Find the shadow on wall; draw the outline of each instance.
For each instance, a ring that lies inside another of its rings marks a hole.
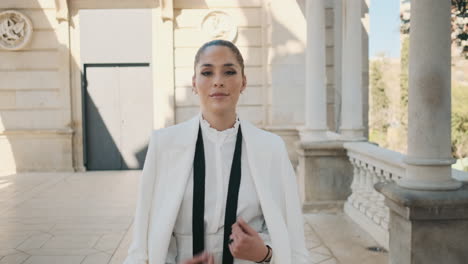
[[[85,162],[88,170],[108,170],[141,169],[144,162],[145,154],[139,156],[135,153],[140,153],[144,144],[146,150],[147,138],[152,128],[153,115],[152,110],[152,93],[151,70],[148,63],[123,63],[119,64],[113,63],[86,64],[84,68],[84,110],[83,124],[85,133]]]
[[[85,88],[85,109],[84,120],[88,121],[90,122],[84,122],[85,128],[84,137],[85,135],[85,163],[88,170],[119,170],[126,166],[122,156],[116,143],[112,137],[102,117],[91,96]]]
[[[116,170],[139,169],[143,168],[144,163],[148,147],[147,143],[143,148],[134,153],[134,158],[136,159],[136,163],[128,163],[123,156],[120,148],[113,137],[109,131],[108,126],[100,113],[93,100],[92,96],[85,90],[85,116],[84,120],[86,120],[85,133],[85,162],[87,170]]]
[[[3,5],[0,1],[0,11],[13,9],[26,15],[32,22],[34,30],[31,41],[25,49],[18,51],[12,51],[0,50],[0,134],[0,173],[5,174],[26,171],[72,171],[78,169],[80,157],[74,156],[73,141],[90,146],[95,143],[83,141],[83,137],[87,131],[82,131],[83,104],[82,91],[70,91],[70,69],[81,69],[74,57],[70,55],[70,45],[81,45],[77,43],[68,43],[68,21],[58,22],[56,10],[54,1],[41,1],[17,2],[9,1]],[[94,149],[90,155],[110,157],[122,161],[122,155],[119,151],[119,147],[111,136],[105,121],[99,113],[99,109],[90,98],[86,107],[97,112],[95,126],[100,126],[102,132],[94,141],[105,141],[108,148],[104,149]],[[132,153],[134,157],[138,162],[137,167],[142,168],[146,153],[147,144]],[[120,167],[110,167],[102,169],[128,169],[126,162],[121,162]],[[77,27],[70,20],[70,27]],[[88,123],[87,129],[94,129]],[[78,113],[72,111],[79,108]]]

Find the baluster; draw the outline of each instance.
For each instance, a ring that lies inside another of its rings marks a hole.
[[[362,167],[365,168],[365,173],[364,178],[365,178],[364,182],[364,186],[362,194],[362,202],[359,207],[359,210],[365,214],[368,209],[369,209],[371,205],[372,187],[372,178],[371,171],[372,165],[365,163],[366,164]]]
[[[360,204],[364,201],[364,199],[363,195],[365,191],[365,170],[364,163],[360,160],[356,160],[356,165],[358,168],[358,178],[356,192],[355,200],[354,200],[353,204],[355,208],[359,209]]]
[[[359,182],[360,178],[359,171],[358,160],[357,162],[356,158],[350,157],[349,159],[353,167],[353,180],[351,186],[352,193],[351,194],[348,198],[349,203],[352,204],[357,199],[358,195],[357,191],[358,191],[359,186]]]
[[[385,206],[384,201],[384,196],[373,188],[373,197],[374,205],[372,218],[375,223],[380,224],[380,223],[384,216],[383,214]],[[374,185],[379,182],[381,182],[385,181],[384,171],[381,169],[376,167],[373,174],[374,174]]]

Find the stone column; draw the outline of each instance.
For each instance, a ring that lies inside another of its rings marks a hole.
[[[306,7],[307,33],[306,65],[305,110],[305,127],[300,129],[300,135],[301,141],[317,141],[324,140],[328,129],[327,124],[326,94],[325,53],[325,19],[324,15],[325,9],[323,0],[306,0]]]
[[[450,263],[465,263],[468,258],[468,247],[466,241],[468,234],[468,185],[452,180],[451,176],[450,133],[450,17],[451,2],[438,0],[411,0],[410,62],[409,110],[408,156],[405,161],[407,165],[406,174],[402,181],[375,184],[375,188],[386,197],[385,203],[390,209],[389,238],[389,263],[427,264]]]
[[[336,211],[342,209],[345,199],[350,193],[350,187],[352,176],[352,167],[349,162],[342,142],[337,139],[336,134],[330,132],[327,125],[326,55],[325,45],[326,41],[325,28],[325,7],[330,8],[330,2],[326,3],[326,0],[306,0],[307,33],[306,66],[306,96],[305,100],[306,112],[305,127],[300,129],[300,142],[297,143],[299,166],[298,165],[300,191],[303,199],[303,211]]]
[[[447,190],[460,188],[461,183],[453,180],[451,176],[451,165],[455,162],[451,154],[451,52],[450,45],[451,23],[451,5],[450,1],[430,0],[431,1],[413,0],[411,4],[411,29],[410,36],[409,69],[408,136],[408,152],[405,162],[407,166],[406,177],[398,184],[405,188],[425,190]]]
[[[343,0],[343,37],[342,41],[343,49],[342,80],[342,105],[341,114],[342,118],[340,131],[343,136],[348,139],[363,139],[363,134],[364,130],[363,126],[362,81],[362,25],[361,21],[362,5],[362,0]]]

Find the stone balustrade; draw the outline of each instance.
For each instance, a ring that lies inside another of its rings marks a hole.
[[[406,171],[403,161],[404,155],[375,145],[368,142],[353,142],[349,143],[345,143],[344,147],[347,151],[348,158],[353,166],[353,179],[351,187],[352,193],[348,198],[344,206],[344,212],[349,216],[368,233],[381,245],[388,249],[389,241],[389,209],[384,202],[384,196],[374,189],[375,183],[380,182],[398,181],[405,175]],[[452,177],[459,181],[468,182],[468,173],[457,170],[452,170]]]
[[[374,183],[381,182],[394,181],[402,177],[405,173],[405,166],[402,160],[404,155],[372,144],[367,142],[354,142],[350,143],[345,143],[344,146],[347,151],[349,159],[354,168],[353,175],[354,175],[351,187],[352,193],[348,198],[344,207],[345,212],[358,224],[366,231],[373,236],[375,240],[383,246],[388,248],[389,242],[389,209],[384,203],[384,196],[374,189]]]

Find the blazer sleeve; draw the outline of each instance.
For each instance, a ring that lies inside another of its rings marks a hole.
[[[299,197],[299,193],[296,175],[292,165],[289,159],[285,144],[282,140],[282,151],[280,151],[282,155],[282,175],[284,190],[284,194],[286,214],[286,221],[292,253],[292,259],[291,263],[298,264],[306,264],[310,263],[309,256],[309,252],[306,247],[305,242],[303,215],[301,208],[301,203]]]
[[[272,246],[271,240],[268,228],[265,221],[263,221],[261,231],[259,232],[259,236],[261,237],[265,244],[266,245]],[[270,262],[262,262],[262,264],[267,264]]]
[[[133,238],[128,250],[128,254],[123,264],[148,264],[148,231],[150,211],[154,189],[156,174],[156,143],[157,139],[155,130],[151,134],[148,146],[148,150],[146,156],[141,176],[140,177],[136,208],[133,225]]]

